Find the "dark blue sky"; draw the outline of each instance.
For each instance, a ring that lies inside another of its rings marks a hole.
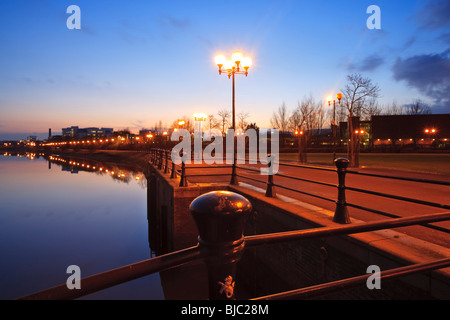
[[[318,102],[329,96],[345,86],[346,75],[357,72],[372,79],[380,88],[379,104],[407,104],[418,98],[433,106],[433,113],[450,113],[450,0],[420,1],[353,1],[349,0],[285,1],[246,0],[236,1],[186,1],[24,0],[2,0],[0,4],[0,139],[15,133],[47,132],[50,127],[55,131],[70,125],[127,128],[136,131],[143,127],[151,127],[159,120],[168,125],[178,118],[198,112],[215,113],[220,109],[231,108],[231,83],[225,76],[219,76],[213,58],[219,52],[229,56],[237,49],[252,57],[254,64],[247,77],[237,77],[237,111],[250,113],[249,120],[267,128],[273,111],[284,102],[290,110],[304,97],[311,96]],[[81,8],[81,30],[68,30],[66,8],[73,3]],[[369,30],[366,25],[368,6],[374,4],[381,8],[381,30]]]

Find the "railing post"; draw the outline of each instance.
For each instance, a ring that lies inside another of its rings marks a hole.
[[[161,170],[162,168],[162,161],[163,163],[162,156],[163,158],[162,153],[162,149],[158,149],[158,169]]]
[[[182,161],[181,170],[180,184],[178,185],[181,187],[187,187],[186,171],[185,166],[185,161]]]
[[[192,202],[189,209],[194,219],[199,233],[198,246],[206,255],[205,261],[208,269],[209,295],[209,300],[231,300],[235,299],[235,286],[236,266],[243,253],[245,245],[244,235],[243,234],[246,221],[252,210],[252,205],[246,198],[236,193],[225,191],[212,191],[196,198]]]
[[[339,158],[334,160],[337,169],[338,179],[338,198],[336,202],[336,208],[333,220],[335,222],[343,224],[347,224],[351,223],[347,206],[346,202],[345,189],[346,189],[345,184],[345,178],[349,161],[348,159],[343,158]]]
[[[170,150],[164,150],[165,158],[164,173],[166,174],[168,171],[168,151]]]
[[[171,174],[170,178],[174,178],[176,177],[175,172],[176,168],[175,170],[175,164],[173,160],[171,160],[172,164]]]
[[[273,173],[272,166],[270,166],[269,169],[268,179],[265,196],[268,197],[276,197],[276,194],[274,188],[273,177]],[[267,156],[270,157],[270,155]]]

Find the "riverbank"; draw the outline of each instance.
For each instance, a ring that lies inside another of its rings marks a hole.
[[[450,154],[360,154],[360,168],[357,170],[370,171],[384,171],[390,174],[415,175],[413,174],[430,175],[428,178],[436,179],[443,178],[448,179],[450,176]],[[48,154],[55,154],[106,162],[130,165],[136,166],[140,169],[145,169],[150,157],[149,152],[126,150],[108,150],[70,149],[49,151],[50,150],[35,150]],[[308,156],[308,164],[313,165],[322,165],[334,167],[331,154],[320,153],[310,153]],[[280,161],[296,162],[297,158],[297,154],[293,153],[280,153]],[[337,157],[346,157],[346,154],[338,154]]]
[[[55,154],[63,156],[68,156],[72,157],[98,161],[103,162],[107,162],[135,166],[144,171],[146,169],[149,158],[149,154],[146,152],[135,151],[121,150],[79,150],[68,149],[64,150],[53,151],[45,150],[39,151],[48,154]]]

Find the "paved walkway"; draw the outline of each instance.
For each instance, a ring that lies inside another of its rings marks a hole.
[[[337,185],[337,173],[333,171],[314,170],[309,168],[303,168],[280,165],[278,173],[283,176],[274,176],[274,184],[301,191],[334,200],[327,201],[279,187],[274,187],[277,194],[287,196],[334,212],[336,206],[334,202],[337,197],[337,188],[288,178],[291,177],[317,181]],[[427,201],[450,206],[450,186],[366,176],[348,173],[346,177],[346,186],[390,194]],[[354,191],[346,190],[347,203],[366,207],[403,217],[444,212],[449,212],[446,208],[432,207],[393,199],[389,199],[374,195],[370,195]],[[231,168],[215,168],[210,166],[188,165],[186,172],[191,183],[226,183],[230,181]],[[422,226],[399,228],[395,230],[445,247],[450,248],[450,233]],[[356,171],[364,173],[372,173],[380,175],[398,176],[417,179],[436,180],[450,182],[450,176],[418,173],[393,171],[384,169],[355,169],[349,168],[350,171]],[[262,188],[266,187],[267,176],[262,175],[258,172],[241,169],[238,169],[238,181]],[[363,221],[370,221],[386,219],[387,217],[355,208],[349,207],[350,216]],[[450,230],[450,221],[446,221],[432,224]],[[258,169],[258,165],[238,165],[246,168]]]

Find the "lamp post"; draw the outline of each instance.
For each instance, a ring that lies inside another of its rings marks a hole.
[[[298,138],[298,161],[301,163],[305,163],[307,162],[306,155],[304,151],[305,147],[304,144],[304,140],[303,136],[304,132],[299,128],[299,129],[294,132],[294,133]]]
[[[332,128],[333,142],[333,162],[336,158],[336,113],[336,107],[335,102],[336,100],[334,98],[333,100],[331,96],[327,98],[327,100],[329,107],[331,104],[331,100],[333,103],[333,119],[331,124]],[[339,105],[343,96],[342,93],[338,93],[336,96],[336,98],[338,99]]]
[[[426,135],[430,135],[432,140],[431,144],[432,148],[434,146],[435,148],[437,144],[438,145],[436,138],[437,129],[433,128],[428,129],[428,128],[424,130],[426,134]]]
[[[247,57],[243,57],[241,52],[237,51],[232,54],[232,60],[227,60],[225,56],[220,54],[215,57],[215,61],[219,69],[219,75],[223,74],[227,75],[229,79],[232,78],[232,122],[233,134],[236,128],[235,124],[235,75],[238,74],[248,75],[248,69],[252,66],[252,62],[251,58]],[[236,169],[236,143],[234,143],[233,149],[233,153],[232,174],[230,184],[235,185],[237,184]]]

